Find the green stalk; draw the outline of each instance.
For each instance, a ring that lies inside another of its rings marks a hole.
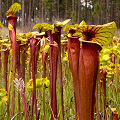
[[[1,77],[1,51],[0,52],[0,79]],[[0,48],[1,49],[1,45]]]
[[[96,91],[95,96],[96,100],[95,105],[97,117],[96,116],[97,120],[101,120],[99,112],[99,96],[98,98],[99,90],[99,81],[97,81],[96,87]]]
[[[10,105],[10,96],[11,84],[11,72],[9,73],[8,86],[8,95],[7,108],[7,120],[11,119],[10,118],[10,113],[9,109]]]
[[[120,71],[118,66],[117,68],[117,77],[116,75],[117,79],[117,90],[118,94],[120,92],[119,83],[120,85],[119,77]],[[118,58],[118,62],[120,65],[120,58]]]
[[[102,86],[102,82],[100,81],[99,81],[98,85],[99,83],[99,93],[100,95],[99,100],[100,112],[102,112],[102,88],[103,90]],[[100,79],[101,81],[102,79],[102,73],[100,73]]]
[[[103,95],[104,108],[104,120],[107,120],[106,109],[106,77],[107,73],[105,68],[102,69],[102,73],[103,77],[102,75],[103,82],[102,80],[103,84],[103,89],[104,97]]]
[[[45,120],[45,88],[43,86],[43,120]]]
[[[43,66],[43,73],[42,77],[45,78],[46,76],[46,62],[47,52],[46,54],[44,50],[43,52],[43,60],[42,58]],[[43,120],[45,120],[45,88],[43,86]]]

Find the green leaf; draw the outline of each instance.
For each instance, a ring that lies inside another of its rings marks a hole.
[[[41,36],[45,35],[45,32],[40,32],[42,33],[38,33],[34,36],[38,37],[36,36]]]
[[[0,20],[0,27],[4,27],[4,26]]]
[[[0,40],[0,44],[6,43],[9,42],[9,39],[8,38]]]
[[[36,79],[36,89],[48,88],[50,84],[50,81],[46,78],[39,78],[41,79]],[[33,79],[30,79],[28,83],[27,84],[27,89],[28,91],[32,91],[33,89]]]
[[[81,26],[86,25],[86,22],[84,20],[78,25]]]
[[[7,96],[5,96],[2,98],[2,102],[7,102],[8,99]]]
[[[68,42],[68,40],[61,40],[61,45],[67,44]]]
[[[41,27],[41,23],[38,23],[37,25],[36,23],[32,29],[36,29],[36,28],[41,30],[42,26]]]
[[[63,24],[61,25],[66,25],[67,23],[71,21],[71,19],[67,19],[61,23]]]
[[[0,107],[2,103],[7,101],[8,100],[7,97],[7,91],[4,89],[0,89]]]
[[[21,44],[26,44],[28,41],[28,39],[26,38],[24,33],[18,33],[20,34],[16,34],[16,41],[21,41]]]
[[[75,24],[75,25],[68,25],[67,23],[66,26],[64,28],[63,31],[66,31],[68,34],[71,30],[75,30],[76,32],[71,36],[71,34],[67,36],[71,36],[72,37],[73,36],[73,37],[80,37],[83,34],[81,32],[78,31],[78,32],[76,30],[77,30],[77,27],[83,26],[83,25],[86,25],[86,22],[84,20],[79,25],[78,24]]]
[[[103,55],[102,57],[102,61],[109,61],[110,60],[110,56],[107,54],[108,55]]]
[[[79,25],[77,24],[73,25],[69,25],[67,23],[63,30],[64,32],[65,30],[68,34],[70,30],[76,30]]]
[[[13,27],[9,22],[8,27],[9,31],[10,31],[14,28]]]
[[[66,24],[63,30],[63,31],[67,31],[65,32],[69,33],[70,27],[70,25]]]
[[[6,91],[5,89],[0,89],[0,97],[1,97],[5,96],[7,92]]]
[[[44,78],[44,87],[47,88],[50,86],[50,81],[46,78]]]
[[[56,27],[60,26],[60,27],[68,23],[71,19],[66,19],[66,20],[62,22],[58,21],[57,20],[54,24],[54,26],[58,26]]]
[[[44,49],[46,54],[47,53],[48,53],[50,47],[48,43],[47,46],[46,44]]]
[[[27,83],[26,87],[28,91],[31,91],[33,88],[33,80],[31,78]]]
[[[101,49],[103,50],[100,52],[104,55],[105,54],[110,54],[111,52],[111,50],[105,47]]]
[[[82,33],[78,32],[76,32],[71,36],[76,37],[81,37],[82,35]]]
[[[21,9],[21,5],[19,3],[15,3],[12,5],[11,6],[7,12],[6,13],[7,18],[8,17],[13,16],[15,15],[17,11]]]
[[[115,55],[119,55],[119,46],[115,45],[113,45],[111,49],[111,52],[115,53]]]
[[[64,56],[66,57],[63,57],[62,61],[64,62],[68,62],[68,57]]]

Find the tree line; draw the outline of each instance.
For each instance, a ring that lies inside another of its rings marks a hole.
[[[45,22],[52,23],[57,20],[61,20],[61,21],[66,19],[69,18],[71,19],[72,24],[79,23],[80,23],[80,21],[84,20],[89,24],[103,24],[109,22],[114,21],[117,23],[118,29],[120,26],[120,4],[119,0],[0,0],[0,19],[4,25],[7,25],[7,19],[5,14],[6,12],[13,3],[16,2],[20,3],[22,6],[22,10],[21,10],[17,13],[18,19],[17,25],[22,27],[23,29],[25,25],[30,27],[34,25],[31,25],[40,22]]]

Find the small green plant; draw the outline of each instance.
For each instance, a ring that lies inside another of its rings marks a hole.
[[[4,26],[0,20],[0,27],[4,27]]]
[[[48,88],[50,85],[50,81],[46,78],[39,78],[41,79],[36,79],[36,89],[39,90],[43,90],[43,88]],[[28,82],[26,88],[27,86],[27,91],[33,91],[33,80],[31,78]]]
[[[1,104],[7,102],[8,98],[7,100],[7,91],[4,89],[0,89],[0,107],[1,105]]]

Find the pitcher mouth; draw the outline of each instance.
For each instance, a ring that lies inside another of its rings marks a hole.
[[[89,41],[81,40],[83,39],[79,38],[80,43],[84,44],[85,43],[94,44],[98,45],[100,50],[102,50],[102,46],[97,42]]]
[[[116,24],[115,22],[110,22],[112,23],[108,23],[103,25],[85,25],[79,26],[76,28],[76,32],[80,32],[82,35],[81,40],[84,41],[90,41],[94,43],[96,43],[102,46],[107,45],[109,45],[111,42],[113,38],[114,33],[116,30],[117,29]]]

